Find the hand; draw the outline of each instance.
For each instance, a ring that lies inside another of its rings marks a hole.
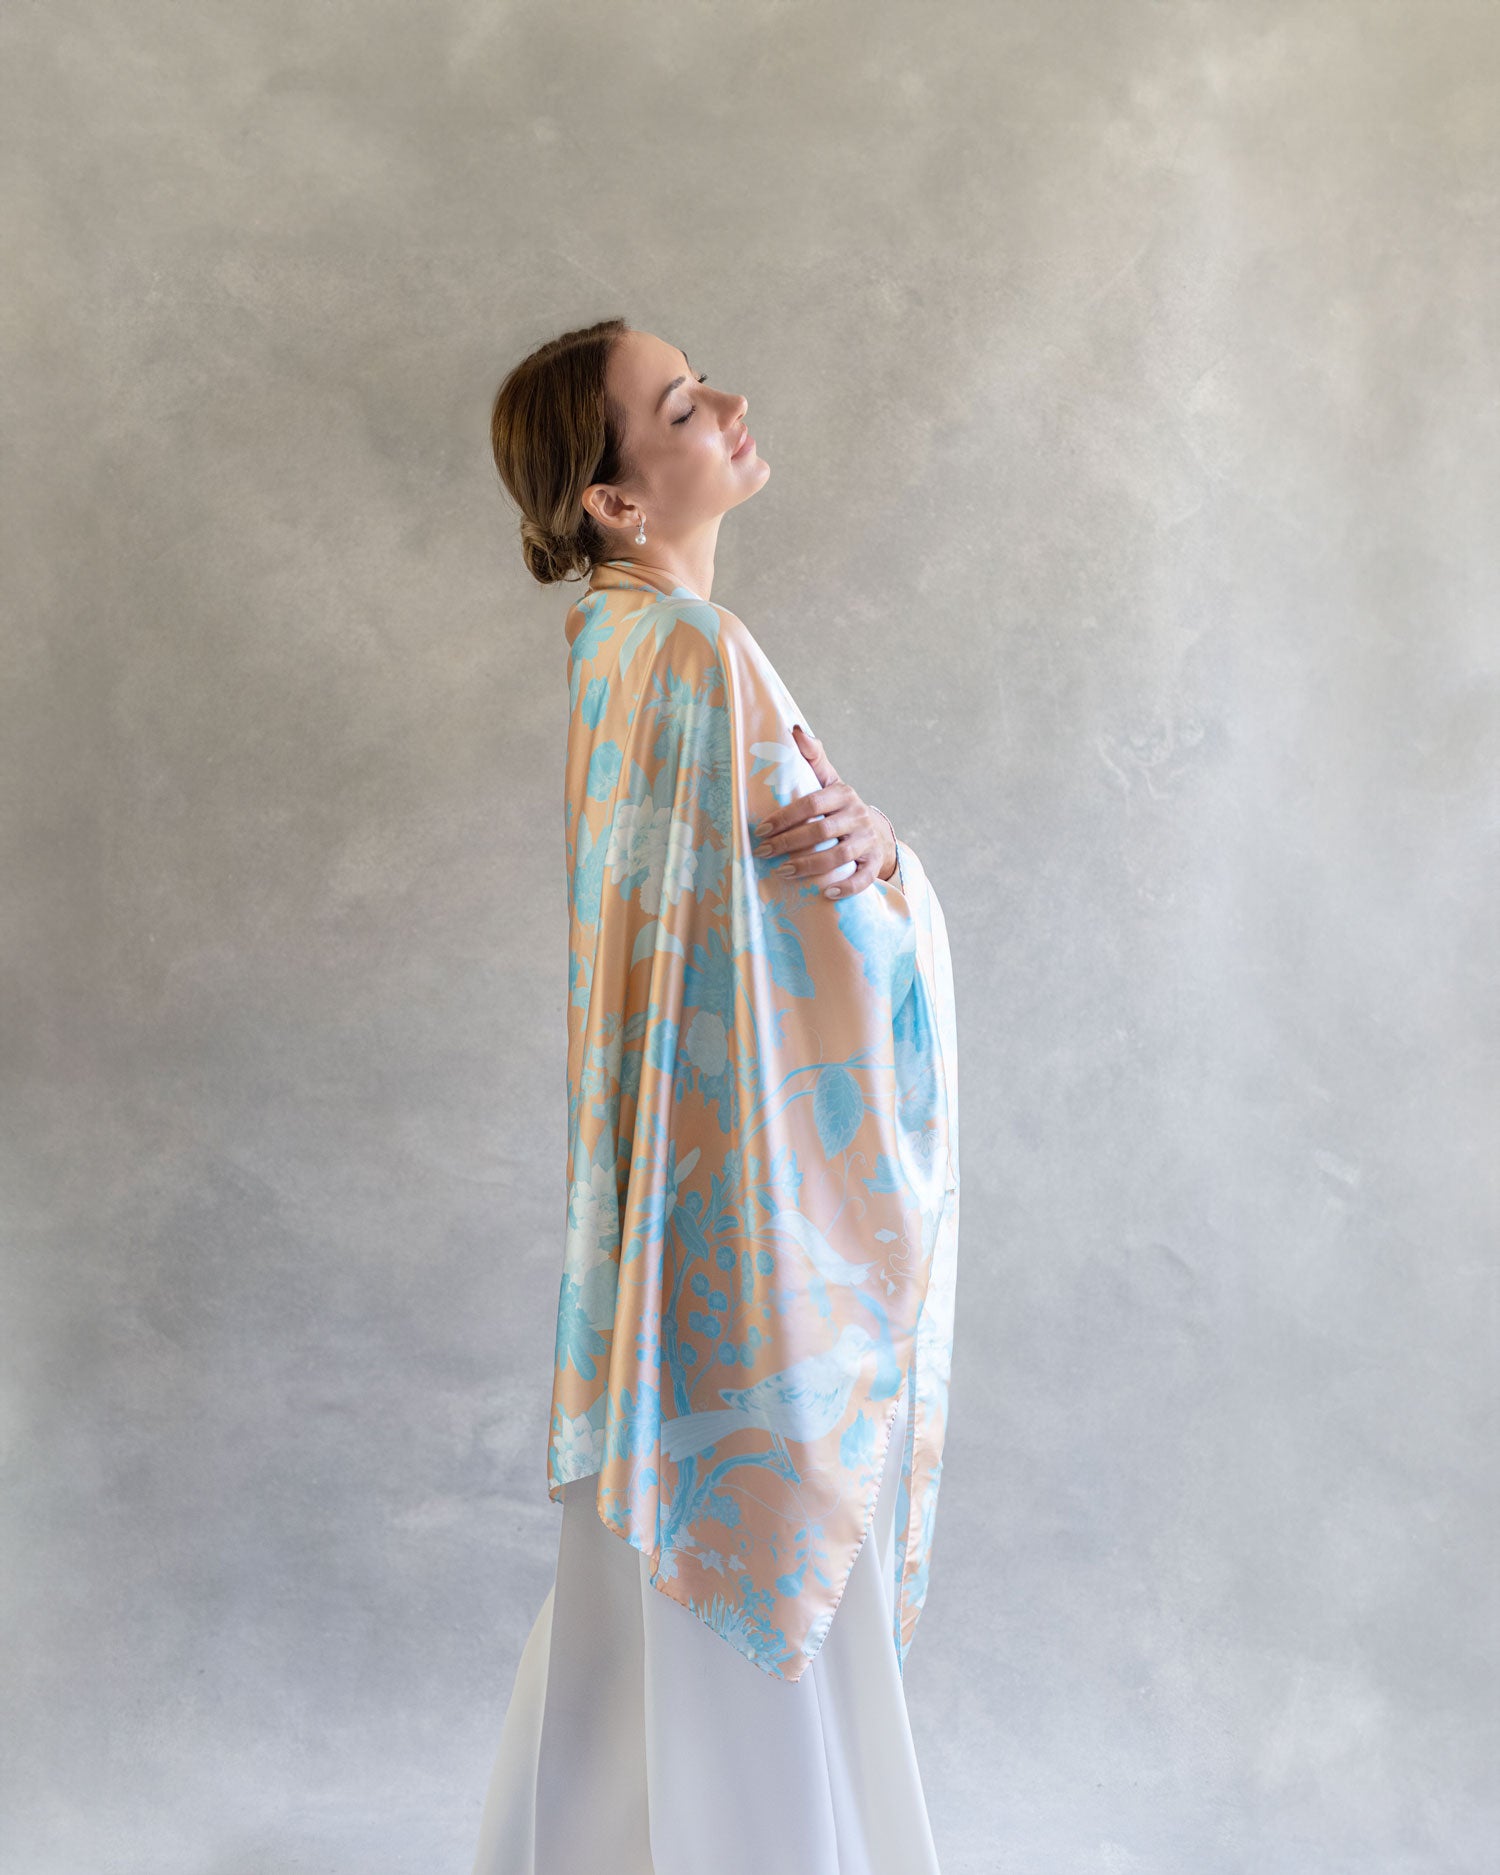
[[[781,869],[793,877],[817,877],[855,860],[855,872],[823,889],[827,897],[845,896],[867,888],[877,877],[883,880],[894,874],[897,856],[888,822],[837,775],[819,740],[798,723],[793,732],[821,787],[769,813],[756,829],[756,856],[785,859]],[[839,843],[816,853],[810,849],[833,837]]]

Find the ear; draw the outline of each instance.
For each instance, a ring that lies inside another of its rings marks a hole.
[[[618,531],[626,525],[625,511],[628,506],[612,486],[604,484],[594,484],[584,491],[582,506],[601,528],[611,531]]]

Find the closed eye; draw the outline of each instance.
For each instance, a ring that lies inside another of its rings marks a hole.
[[[674,426],[687,421],[696,409],[695,405],[690,404],[688,411],[678,418],[671,420]],[[706,382],[706,373],[699,373],[697,379],[699,383]]]

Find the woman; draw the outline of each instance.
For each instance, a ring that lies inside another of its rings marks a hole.
[[[567,1213],[547,1460],[549,1496],[563,1505],[557,1572],[520,1662],[481,1828],[476,1875],[936,1875],[936,1862],[900,1678],[926,1588],[948,1398],[958,1210],[956,1049],[946,928],[918,856],[836,772],[744,622],[709,598],[719,521],[767,481],[740,395],[714,389],[676,347],[614,319],[555,339],[512,370],[496,397],[491,439],[535,578],[588,577],[565,621],[570,706],[564,807],[569,909]]]

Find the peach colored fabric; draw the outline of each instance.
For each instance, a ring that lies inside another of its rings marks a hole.
[[[892,1441],[874,1518],[826,1640],[795,1686],[749,1668],[700,1621],[649,1585],[650,1563],[601,1524],[588,1476],[565,1485],[556,1572],[521,1652],[488,1786],[471,1875],[939,1875],[939,1863],[892,1633],[894,1507],[901,1441]],[[906,1424],[903,1393],[896,1426]]]
[[[790,731],[801,713],[744,622],[638,561],[604,561],[567,616],[569,719],[564,810],[569,910],[567,1211],[547,1460],[549,1495],[593,1475],[599,1518],[651,1562],[650,1582],[771,1676],[795,1682],[818,1651],[871,1522],[903,1378],[911,1399],[895,1511],[892,1635],[902,1664],[926,1595],[947,1416],[958,1231],[957,1031],[944,915],[915,850],[898,839],[900,877],[830,901],[821,888],[840,873],[790,880],[753,850],[753,828],[766,812],[818,786]]]

